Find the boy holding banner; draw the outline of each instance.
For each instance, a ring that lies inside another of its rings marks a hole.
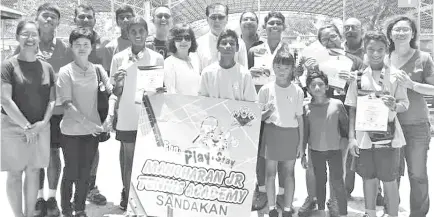
[[[399,71],[384,64],[384,59],[387,49],[387,40],[385,35],[380,32],[370,32],[365,34],[364,39],[364,43],[369,64],[361,76],[360,83],[353,81],[348,90],[345,102],[350,108],[349,143],[350,153],[357,158],[356,163],[356,171],[363,179],[365,206],[366,213],[363,217],[375,217],[376,213],[377,179],[383,181],[387,201],[388,213],[391,217],[398,216],[399,196],[397,181],[399,175],[400,147],[405,146],[405,139],[399,122],[396,117],[397,113],[403,112],[407,110],[409,105],[406,89],[398,85],[396,76]],[[385,117],[383,122],[379,122],[381,117]],[[383,126],[381,130],[378,126]]]
[[[121,206],[122,209],[126,209],[129,191],[131,175],[135,146],[140,107],[135,104],[135,98],[137,83],[143,82],[136,79],[139,72],[139,67],[144,66],[164,66],[164,59],[162,55],[145,47],[146,38],[148,34],[148,27],[146,22],[143,18],[135,17],[128,24],[127,28],[129,40],[132,42],[132,46],[116,54],[113,58],[111,65],[112,76],[111,81],[114,85],[114,93],[118,98],[118,115],[117,122],[113,124],[116,131],[116,139],[120,141],[124,151],[123,171],[122,178],[124,189],[121,201],[125,201]],[[109,116],[113,119],[114,110],[116,106],[115,100],[112,100],[110,104]]]

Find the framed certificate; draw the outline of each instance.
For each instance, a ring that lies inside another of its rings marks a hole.
[[[357,96],[356,118],[355,129],[357,131],[387,131],[387,126],[389,113],[389,109],[384,103],[381,98],[378,98],[374,95],[370,94],[365,96]]]

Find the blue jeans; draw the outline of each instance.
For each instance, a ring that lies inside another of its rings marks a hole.
[[[430,125],[427,121],[426,123],[406,125],[402,125],[402,127],[406,141],[406,146],[404,147],[405,157],[407,163],[409,180],[411,189],[410,194],[410,217],[425,217],[428,213],[430,201],[429,200],[429,193],[427,169],[427,154],[431,137],[430,132]]]

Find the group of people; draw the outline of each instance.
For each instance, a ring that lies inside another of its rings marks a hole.
[[[85,200],[101,205],[108,202],[95,185],[99,159],[98,144],[107,140],[107,133],[115,129],[117,139],[121,144],[119,156],[123,187],[121,194],[120,208],[125,210],[127,206],[140,108],[135,105],[137,66],[164,66],[164,86],[156,90],[155,94],[182,94],[256,102],[262,107],[262,119],[257,166],[257,184],[252,203],[252,210],[260,210],[268,205],[269,217],[279,217],[277,207],[281,208],[284,217],[292,216],[296,211],[292,205],[295,187],[294,166],[298,157],[305,169],[308,196],[298,212],[298,216],[308,216],[315,208],[325,217],[327,172],[329,165],[330,195],[327,204],[331,216],[347,216],[347,202],[351,197],[356,172],[363,178],[366,217],[376,217],[376,204],[384,204],[386,214],[392,217],[398,216],[399,198],[399,181],[407,162],[411,190],[410,195],[411,217],[427,216],[429,206],[427,164],[427,153],[431,136],[427,105],[422,95],[434,95],[434,65],[430,54],[418,50],[416,43],[418,34],[415,22],[407,17],[399,17],[388,25],[386,34],[374,31],[364,33],[361,22],[353,17],[345,21],[343,36],[335,25],[328,24],[319,28],[316,46],[327,51],[328,59],[351,61],[351,69],[339,71],[339,77],[347,82],[344,89],[329,85],[327,71],[321,71],[321,63],[312,56],[296,55],[290,45],[281,39],[286,26],[282,12],[269,12],[264,19],[265,39],[257,35],[259,21],[255,12],[243,12],[240,17],[241,36],[226,27],[229,13],[228,6],[218,3],[208,5],[205,12],[210,31],[197,39],[191,27],[186,24],[174,24],[170,8],[163,6],[157,7],[153,12],[151,21],[156,28],[155,36],[149,41],[148,24],[143,18],[137,17],[131,7],[123,6],[116,10],[116,22],[122,34],[111,42],[94,31],[95,11],[90,5],[79,5],[75,10],[74,21],[77,27],[69,35],[69,44],[54,36],[59,23],[60,11],[56,5],[47,3],[38,7],[35,20],[23,20],[17,25],[16,36],[19,45],[14,55],[3,61],[1,69],[2,108],[1,121],[1,171],[7,171],[7,195],[15,217],[45,216],[86,217]],[[389,110],[388,132],[355,131],[355,121],[358,97],[373,93],[382,100]],[[60,147],[64,158],[63,176],[61,180],[59,210],[56,194],[61,171]],[[44,193],[45,173],[48,180],[48,197]],[[275,177],[279,173],[279,191],[275,192]],[[299,81],[302,74],[306,77],[305,85]],[[105,113],[100,110],[102,104],[107,104]],[[21,204],[24,190],[24,212]],[[25,172],[24,186],[21,180]]]

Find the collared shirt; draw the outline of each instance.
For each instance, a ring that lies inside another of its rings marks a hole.
[[[363,41],[361,41],[360,47],[355,50],[352,50],[347,46],[347,42],[344,42],[342,46],[344,48],[345,52],[346,52],[358,57],[363,60],[364,59],[364,55],[365,53]]]
[[[118,117],[118,121],[115,127],[117,130],[126,131],[133,131],[137,130],[140,111],[140,105],[135,105],[136,82],[138,66],[164,66],[164,59],[162,55],[146,47],[136,55],[132,53],[131,47],[114,55],[111,66],[111,82],[114,83],[114,78],[120,68],[124,69],[128,72],[125,77],[122,95],[119,100]]]
[[[190,53],[188,60],[179,59],[173,55],[165,59],[164,64],[164,68],[165,74],[164,79],[164,83],[167,89],[167,93],[172,94],[177,94],[197,96],[199,88],[200,82],[199,61],[196,53]]]
[[[255,34],[254,42],[252,43],[250,47],[248,47],[248,46],[245,42],[246,48],[246,49],[248,52],[250,48],[258,45],[262,43],[263,43],[260,39],[259,35],[257,34]],[[244,42],[243,36],[242,34],[240,37],[240,38],[243,39]]]
[[[396,148],[401,147],[405,145],[405,139],[399,122],[397,117],[397,113],[401,113],[407,110],[409,106],[409,100],[408,100],[406,88],[399,85],[396,76],[398,72],[397,69],[385,66],[382,70],[381,74],[386,75],[386,70],[390,70],[389,78],[390,82],[385,81],[384,85],[386,85],[392,96],[395,97],[397,104],[396,111],[389,111],[389,115],[388,120],[390,121],[394,120],[396,128],[394,138],[392,142],[392,147]],[[372,69],[369,67],[364,70],[364,71],[361,77],[360,84],[361,90],[380,91],[382,90],[382,88],[378,81],[375,80],[372,74]],[[358,85],[356,80],[350,84],[345,101],[345,105],[353,107],[357,107]],[[359,148],[364,149],[370,149],[372,145],[368,132],[362,131],[356,131],[356,138],[358,142]],[[388,75],[383,78],[387,79]]]
[[[215,62],[219,61],[219,53],[217,49],[217,44],[218,36],[216,36],[209,31],[208,33],[198,38],[197,41],[198,46],[197,53],[199,57],[200,61],[200,69],[201,71],[206,67]],[[240,38],[238,38],[239,46],[239,51],[237,51],[234,58],[236,62],[243,66],[247,68],[247,52],[246,47],[244,41]]]
[[[256,46],[249,49],[249,54],[248,54],[250,61],[248,62],[252,62],[252,67],[262,67],[270,70],[270,74],[269,78],[265,81],[264,82],[264,77],[254,77],[253,80],[256,86],[261,86],[269,82],[271,82],[275,80],[275,75],[272,67],[272,63],[274,58],[277,53],[278,50],[280,49],[284,42],[280,41],[276,48],[275,48],[274,52],[272,52],[269,45],[267,41],[265,41],[261,44]]]

